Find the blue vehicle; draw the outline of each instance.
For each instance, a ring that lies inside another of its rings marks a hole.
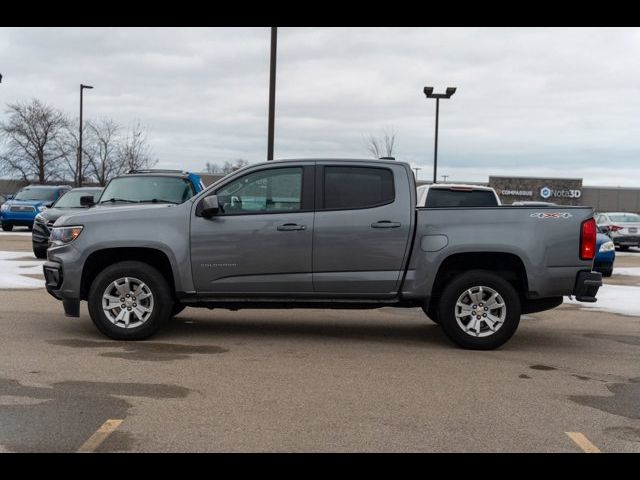
[[[133,170],[126,174],[116,177],[109,181],[98,200],[94,202],[91,197],[81,199],[83,205],[94,205],[98,208],[126,204],[160,203],[181,204],[205,188],[201,178],[193,173],[176,170],[162,170],[151,169],[147,170]]]
[[[0,208],[0,219],[3,231],[12,231],[14,226],[26,226],[31,230],[37,214],[45,210],[72,188],[66,185],[52,186],[34,185],[30,185],[21,190],[11,199],[2,204]]]
[[[596,256],[594,260],[594,265],[593,270],[601,273],[603,277],[609,277],[612,275],[615,258],[615,246],[613,241],[608,235],[598,232],[596,240]]]

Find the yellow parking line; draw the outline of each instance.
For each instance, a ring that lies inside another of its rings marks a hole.
[[[77,453],[90,453],[94,452],[115,429],[124,421],[120,419],[110,419],[105,422],[78,450]]]
[[[586,453],[601,453],[600,449],[593,444],[585,435],[579,432],[564,432]]]

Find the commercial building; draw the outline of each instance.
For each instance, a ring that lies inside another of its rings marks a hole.
[[[496,190],[503,203],[509,204],[515,201],[545,201],[565,205],[586,205],[593,206],[596,211],[617,211],[640,212],[640,188],[584,186],[582,178],[551,178],[490,176],[488,184]]]
[[[584,186],[582,178],[557,178],[502,176],[490,176],[488,182],[475,182],[453,181],[453,183],[463,183],[483,185],[487,185],[495,189],[503,204],[510,204],[517,201],[539,201],[550,202],[562,205],[586,205],[594,207],[596,212],[611,211],[620,211],[640,213],[640,188],[616,187]],[[429,184],[432,182],[418,181],[418,185]]]

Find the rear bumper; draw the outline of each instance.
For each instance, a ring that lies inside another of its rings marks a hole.
[[[640,235],[625,235],[621,236],[613,237],[612,240],[616,246],[622,245],[623,246],[640,246]]]
[[[577,275],[576,282],[573,294],[578,301],[585,302],[597,302],[596,295],[599,289],[602,285],[602,277],[601,273],[592,271],[580,271]]]

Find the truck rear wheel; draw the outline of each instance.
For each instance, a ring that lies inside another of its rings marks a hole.
[[[440,298],[439,311],[439,323],[450,340],[463,348],[478,350],[489,350],[499,347],[512,337],[519,325],[521,310],[520,299],[515,289],[510,283],[491,271],[473,270],[457,276],[445,287]]]
[[[105,335],[116,340],[141,340],[150,337],[168,320],[173,308],[173,299],[166,280],[160,272],[146,263],[135,261],[123,261],[110,266],[99,273],[91,286],[88,298],[89,313],[95,326]]]
[[[2,224],[2,230],[5,231],[12,231],[13,229],[13,224],[4,222]]]

